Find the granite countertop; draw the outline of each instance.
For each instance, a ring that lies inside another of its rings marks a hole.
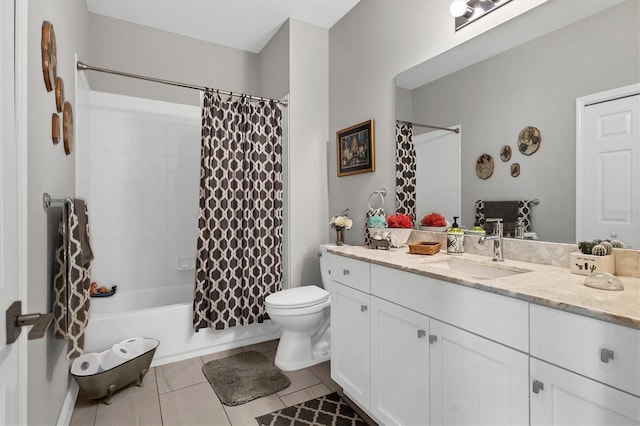
[[[608,291],[583,286],[585,276],[572,274],[568,268],[506,259],[498,264],[492,261],[491,257],[466,253],[460,256],[454,256],[441,252],[431,256],[410,254],[407,247],[385,250],[374,250],[364,246],[344,246],[329,247],[329,252],[367,262],[439,279],[453,283],[523,300],[541,305],[591,317],[624,326],[640,329],[640,278],[618,277],[624,285],[624,291]],[[461,259],[490,266],[519,271],[528,271],[505,277],[489,279],[477,278],[470,274],[434,267],[433,263],[451,259]]]

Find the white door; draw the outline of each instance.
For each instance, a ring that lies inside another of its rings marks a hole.
[[[640,94],[632,95],[597,103],[585,104],[582,134],[583,140],[583,183],[577,180],[577,191],[582,193],[582,201],[577,207],[577,214],[583,216],[582,230],[577,232],[577,240],[604,239],[615,239],[624,242],[628,247],[640,248]]]
[[[3,53],[0,57],[0,206],[0,334],[0,409],[0,425],[26,424],[26,402],[24,396],[24,362],[26,362],[26,333],[22,333],[17,343],[7,344],[5,333],[6,328],[5,312],[12,303],[20,298],[20,251],[25,238],[20,232],[20,183],[19,174],[20,168],[19,153],[20,149],[16,135],[16,111],[14,101],[14,17],[15,6],[13,1],[0,0],[0,49]]]
[[[414,136],[414,144],[416,152],[416,213],[419,220],[425,213],[436,212],[443,214],[447,220],[452,221],[454,216],[461,217],[461,134],[443,130],[439,130],[420,135]]]
[[[331,285],[331,355],[331,378],[342,386],[345,393],[361,407],[368,410],[370,406],[370,340],[369,317],[369,295],[359,291],[337,283],[333,281]]]
[[[386,425],[429,425],[429,317],[376,297],[371,297],[371,410],[377,420]]]
[[[529,360],[527,355],[476,335],[432,319],[430,323],[430,391],[431,425],[526,425],[529,421],[529,399],[528,384]]]
[[[640,399],[633,396],[584,377],[535,359],[531,357],[531,425],[537,426],[568,425],[640,425]]]

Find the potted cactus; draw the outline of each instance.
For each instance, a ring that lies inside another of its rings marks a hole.
[[[612,252],[613,248],[619,248],[624,247],[624,244],[615,240],[613,241],[596,239],[591,241],[582,241],[578,243],[579,252],[570,253],[570,268],[572,273],[583,275],[589,275],[595,272],[604,272],[615,273],[615,261]]]

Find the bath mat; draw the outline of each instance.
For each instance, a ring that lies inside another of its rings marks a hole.
[[[323,426],[361,425],[366,426],[367,424],[347,403],[342,400],[338,394],[336,392],[314,399],[264,415],[255,418],[260,426],[296,426],[300,425]]]
[[[229,406],[240,405],[255,399],[272,394],[284,389],[290,385],[290,381],[264,354],[254,351],[247,351],[228,357],[207,362],[202,369],[205,376],[223,404]]]

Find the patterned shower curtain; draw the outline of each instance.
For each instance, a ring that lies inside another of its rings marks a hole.
[[[223,329],[264,321],[267,317],[264,301],[266,296],[282,289],[283,190],[282,179],[282,113],[277,101],[252,102],[246,98],[223,100],[218,93],[206,92],[203,96],[199,217],[195,285],[193,308],[193,325],[195,331],[205,328]]]
[[[411,215],[415,224],[416,218],[416,157],[415,148],[413,142],[413,127],[411,122],[397,121],[396,124],[396,212]]]

